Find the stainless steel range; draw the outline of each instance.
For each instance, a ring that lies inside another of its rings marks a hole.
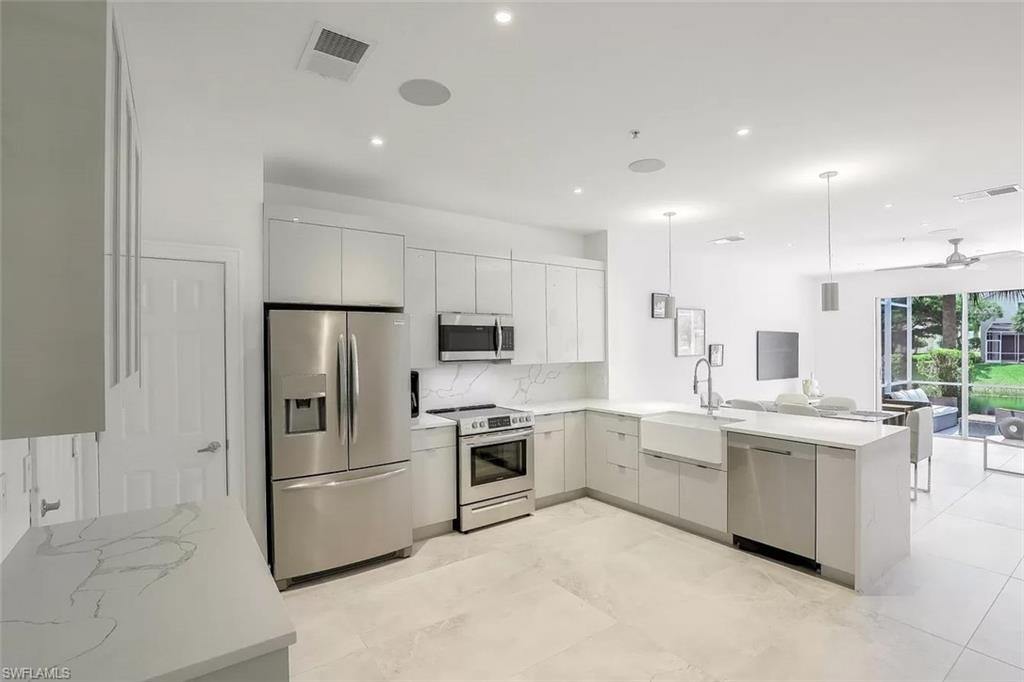
[[[427,411],[456,421],[458,439],[458,511],[457,528],[463,532],[516,517],[530,514],[535,510],[534,483],[534,418],[532,413],[500,407],[490,404]]]

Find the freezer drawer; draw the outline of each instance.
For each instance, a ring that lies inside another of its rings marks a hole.
[[[357,471],[276,481],[272,485],[273,523],[273,572],[275,580],[283,580],[335,568],[390,553],[412,545],[412,493],[409,461]]]
[[[728,437],[728,533],[752,540],[811,559],[815,558],[816,544],[816,451],[814,445],[730,433]]]

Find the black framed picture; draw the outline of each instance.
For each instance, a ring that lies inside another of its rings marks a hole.
[[[724,344],[710,344],[708,353],[710,366],[719,367],[724,364]]]
[[[661,319],[667,318],[669,315],[668,304],[670,295],[666,293],[651,293],[651,317]]]

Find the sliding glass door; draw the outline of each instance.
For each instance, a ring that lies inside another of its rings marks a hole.
[[[969,294],[969,314],[972,352],[968,372],[968,436],[981,437],[994,434],[998,420],[1011,416],[1024,416],[1024,291],[988,291]]]
[[[880,320],[880,387],[883,403],[929,403],[933,409],[935,434],[944,436],[981,437],[994,433],[999,419],[1024,411],[1024,311],[1024,291],[1009,290],[885,298],[879,300]]]

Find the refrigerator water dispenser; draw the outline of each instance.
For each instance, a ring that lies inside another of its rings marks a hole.
[[[326,400],[327,374],[322,374],[309,375],[287,376],[282,378],[283,395],[285,402],[285,435],[321,432],[326,431]]]

